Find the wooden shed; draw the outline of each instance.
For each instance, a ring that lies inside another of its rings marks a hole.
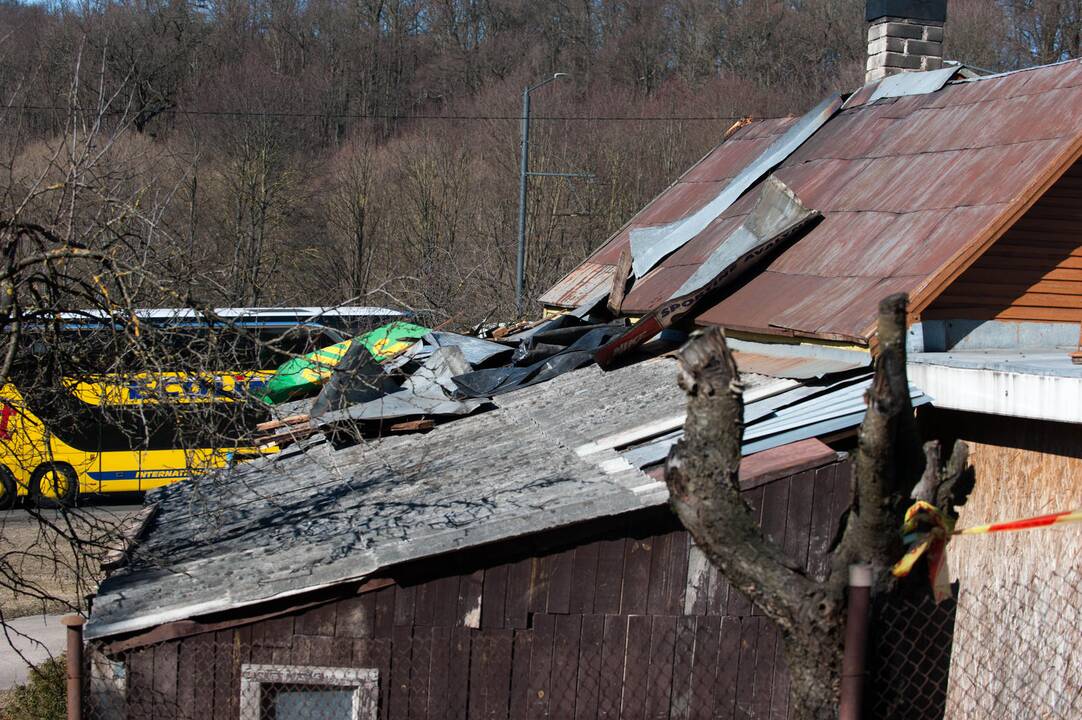
[[[154,718],[373,717],[387,718],[560,717],[787,717],[787,674],[775,628],[711,567],[670,513],[656,459],[681,431],[684,394],[675,384],[675,361],[661,357],[607,373],[592,367],[498,398],[498,408],[411,438],[394,437],[338,451],[315,439],[279,456],[214,477],[164,488],[149,497],[159,511],[127,564],[102,583],[85,632],[91,646],[91,707],[98,717]],[[848,504],[850,465],[845,449],[860,418],[850,412],[871,379],[862,369],[804,382],[748,374],[743,491],[768,534],[783,544],[793,561],[820,575],[841,514]],[[826,426],[837,438],[830,447],[816,437]]]

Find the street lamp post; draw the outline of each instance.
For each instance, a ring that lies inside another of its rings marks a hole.
[[[530,96],[531,92],[558,79],[568,77],[566,73],[559,72],[541,82],[525,88],[522,95],[520,179],[518,231],[516,272],[516,312],[520,317],[524,312],[525,256],[526,224],[529,168],[529,138]]]

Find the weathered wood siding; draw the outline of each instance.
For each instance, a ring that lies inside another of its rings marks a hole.
[[[1031,693],[1041,698],[1077,698],[1078,676],[1056,666],[1056,658],[1069,658],[1082,641],[1075,583],[1082,556],[1082,533],[1073,525],[1017,532],[955,537],[949,545],[950,570],[962,589],[954,629],[956,641],[952,659],[948,717],[976,717],[985,714],[977,703],[996,693],[1003,717],[1038,716]],[[1082,507],[1082,447],[1078,425],[939,410],[932,413],[935,432],[946,437],[958,436],[969,444],[976,475],[976,485],[960,515],[958,528],[1039,515]],[[1040,674],[1040,687],[1010,687],[1027,667],[1048,668]]]
[[[993,319],[1023,321],[1082,322],[1082,163],[1076,163],[1015,225],[949,287],[922,315],[928,319]]]
[[[239,670],[242,663],[378,668],[380,718],[786,718],[788,679],[777,631],[740,593],[730,589],[667,510],[638,513],[578,530],[574,542],[529,538],[404,569],[389,587],[328,603],[293,615],[257,622],[229,630],[170,641],[128,654],[128,700],[131,718],[237,717]],[[849,495],[849,461],[842,461],[750,488],[745,494],[769,534],[798,562],[816,574],[824,573],[826,553]]]

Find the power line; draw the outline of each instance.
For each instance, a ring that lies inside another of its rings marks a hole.
[[[521,115],[459,115],[413,114],[347,113],[328,112],[324,113],[275,111],[213,110],[192,110],[170,109],[155,113],[189,116],[222,117],[268,118],[381,120],[404,121],[521,121]],[[725,116],[646,116],[624,115],[551,115],[547,116],[531,115],[531,121],[574,121],[597,122],[624,121],[635,122],[642,121],[661,122],[692,121],[713,122],[736,121],[748,118],[755,120],[777,120],[785,117],[762,117],[733,115]],[[26,112],[71,112],[98,113],[106,115],[125,115],[128,111],[111,110],[101,111],[96,109],[38,105],[26,105],[14,109]]]

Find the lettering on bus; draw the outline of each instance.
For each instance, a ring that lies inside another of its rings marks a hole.
[[[10,418],[17,413],[14,408],[6,402],[0,402],[0,440],[7,440],[11,439]]]
[[[226,377],[218,376],[212,379],[206,378],[169,378],[161,381],[151,378],[134,378],[127,381],[128,396],[130,400],[159,399],[163,397],[192,399],[212,397],[225,398],[237,398],[260,388],[266,384],[266,380],[260,376],[241,374]]]

